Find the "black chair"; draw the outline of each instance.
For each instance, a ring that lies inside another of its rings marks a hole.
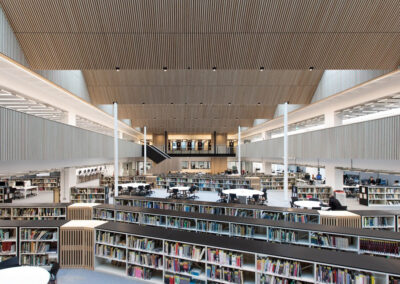
[[[236,194],[231,194],[233,193],[229,194],[229,202],[234,203],[238,203],[239,201]]]
[[[150,195],[152,193],[150,185],[145,185],[144,189],[145,193],[145,195]]]
[[[49,284],[55,284],[57,279],[57,277],[56,277],[60,267],[59,263],[55,262],[54,264],[53,262],[50,270],[49,272],[50,274],[50,279]]]
[[[128,194],[130,195],[135,194],[135,190],[134,187],[130,186],[128,186],[127,189]]]
[[[195,193],[196,188],[193,186],[191,186],[188,191],[189,193],[190,194],[186,197],[189,199],[194,199],[196,198]]]
[[[249,198],[248,203],[249,204],[257,204],[259,201],[259,195],[257,194],[253,194],[253,196]]]
[[[124,190],[122,186],[118,186],[118,193],[120,194],[124,194]]]
[[[8,259],[1,262],[0,263],[0,269],[5,269],[9,268],[16,267],[20,266],[19,263],[18,257],[12,257]]]
[[[139,187],[138,185],[138,195],[140,196],[144,196],[145,195],[145,191],[144,186],[140,185]]]
[[[179,197],[179,190],[177,188],[173,188],[172,191],[172,198],[178,199]]]
[[[298,197],[291,197],[291,203],[290,201],[291,208],[295,208],[296,207],[294,203],[295,202],[299,200]]]

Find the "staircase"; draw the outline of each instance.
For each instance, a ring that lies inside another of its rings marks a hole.
[[[167,154],[156,147],[152,145],[147,145],[147,157],[157,164],[165,160],[166,159],[170,159],[171,157]],[[142,147],[142,156],[144,156],[144,147]]]

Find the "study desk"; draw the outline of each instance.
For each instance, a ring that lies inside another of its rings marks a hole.
[[[227,194],[228,196],[231,194],[236,194],[236,196],[240,198],[241,197],[246,198],[246,205],[248,202],[248,198],[253,197],[253,195],[262,195],[265,193],[263,192],[258,190],[254,190],[241,188],[236,188],[238,189],[227,189],[222,191],[223,194]],[[242,200],[241,203],[243,202]]]
[[[32,191],[36,189],[36,196],[38,193],[38,186],[28,186],[24,187],[20,186],[22,187],[15,187],[24,197],[26,200],[28,190],[30,191],[30,195],[34,195]]]
[[[303,200],[299,200],[301,201],[296,201],[295,200],[294,205],[300,208],[307,209],[311,209],[319,207],[321,207],[321,202],[319,201]]]
[[[122,186],[124,188],[130,187],[137,188],[140,186],[146,187],[145,186],[150,184],[143,183],[139,183],[133,182],[135,183],[130,183],[120,184],[120,186]]]
[[[25,284],[47,284],[50,279],[50,273],[45,269],[41,267],[31,266],[21,266],[17,267],[14,267],[0,270],[0,283]]]

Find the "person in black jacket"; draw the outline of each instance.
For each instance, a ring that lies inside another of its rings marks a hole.
[[[330,195],[329,202],[329,206],[333,211],[338,210],[345,210],[348,208],[346,207],[341,205],[341,203],[332,195],[331,197]]]

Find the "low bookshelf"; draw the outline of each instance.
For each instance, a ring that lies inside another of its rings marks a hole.
[[[41,190],[50,191],[59,190],[60,188],[60,178],[58,177],[47,177],[43,178],[33,178],[31,181],[32,186],[38,186],[38,189]]]
[[[222,236],[211,236],[201,233],[183,232],[178,230],[161,228],[154,228],[130,224],[109,222],[96,228],[95,255],[96,259],[95,270],[106,271],[130,278],[140,279],[153,283],[256,283],[261,284],[278,282],[287,283],[339,283],[338,276],[350,280],[342,283],[392,283],[388,280],[399,278],[400,264],[397,260],[340,252],[270,243],[262,243],[258,241],[229,238]]]
[[[264,241],[268,242],[292,244],[297,246],[316,247],[321,249],[346,251],[361,254],[367,254],[397,258],[400,258],[400,233],[387,231],[371,230],[356,228],[348,228],[337,226],[329,226],[317,224],[309,224],[270,220],[254,219],[230,216],[221,216],[210,214],[133,207],[108,205],[98,205],[93,208],[93,219],[136,224],[203,233]]]
[[[305,223],[319,223],[319,214],[317,210],[312,210],[293,208],[274,207],[261,205],[252,205],[228,203],[222,203],[186,200],[181,200],[160,198],[133,196],[120,196],[115,198],[117,205],[132,206],[136,207],[162,209],[189,212],[207,213],[217,215],[235,216],[260,219],[266,219],[287,221]]]
[[[330,186],[324,185],[298,185],[296,186],[297,190],[297,197],[301,200],[306,200],[310,198],[316,198],[325,203],[329,203],[329,198],[333,193],[332,189]]]
[[[70,197],[72,203],[108,203],[108,187],[106,186],[89,186],[87,187],[71,187],[70,191],[71,191]]]
[[[360,186],[359,193],[359,203],[363,205],[370,206],[400,206],[400,186],[393,187],[381,186]]]

